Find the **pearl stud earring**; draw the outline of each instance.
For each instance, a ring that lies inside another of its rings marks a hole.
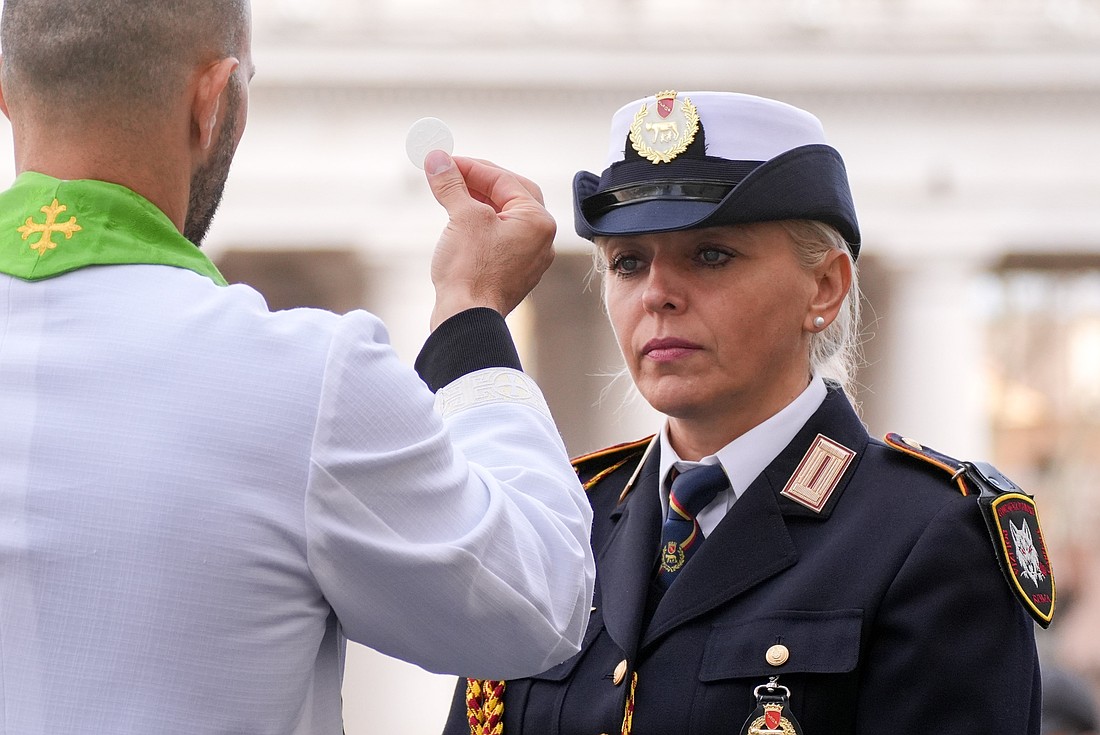
[[[825,326],[826,321],[823,316],[816,316],[813,321],[814,328],[821,329]]]

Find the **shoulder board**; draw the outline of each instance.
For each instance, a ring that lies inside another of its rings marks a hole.
[[[942,470],[951,475],[951,481],[955,483],[962,495],[967,496],[972,493],[963,478],[965,468],[962,462],[925,446],[910,438],[894,433],[889,433],[884,438],[885,443],[898,451],[926,462]]]
[[[583,484],[584,488],[588,490],[605,477],[621,467],[633,458],[641,456],[653,439],[653,435],[637,441],[619,444],[580,456],[572,460],[572,464]]]
[[[1032,497],[989,463],[960,461],[931,449],[911,439],[892,433],[885,436],[885,442],[895,449],[936,466],[948,473],[963,495],[975,498],[981,510],[1001,569],[1015,596],[1040,626],[1046,628],[1052,623],[1056,593],[1053,571],[1039,522],[1036,505]]]

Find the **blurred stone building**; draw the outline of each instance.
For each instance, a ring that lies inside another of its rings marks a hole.
[[[1045,654],[1100,680],[1100,638],[1091,634],[1100,612],[1100,534],[1100,406],[1100,0],[554,0],[255,0],[257,76],[253,86],[251,120],[209,248],[229,277],[256,284],[278,306],[366,307],[385,318],[399,351],[411,361],[424,337],[431,301],[427,261],[445,217],[403,150],[408,124],[430,114],[450,123],[459,153],[489,158],[537,180],[559,222],[558,259],[543,283],[512,320],[528,368],[541,383],[573,454],[646,435],[660,423],[614,376],[621,364],[589,275],[589,247],[572,232],[570,182],[575,171],[602,167],[611,112],[627,101],[667,88],[735,90],[782,99],[816,113],[847,162],[865,238],[861,264],[866,300],[866,366],[859,375],[863,415],[874,435],[896,430],[962,457],[987,457],[1038,496],[1060,583],[1060,619],[1042,638]],[[345,693],[349,733],[421,733],[438,728],[452,682],[358,649],[351,652]]]
[[[621,365],[589,276],[590,249],[573,233],[569,183],[577,169],[600,170],[610,116],[621,104],[660,90],[722,89],[778,98],[814,112],[846,160],[865,237],[860,262],[866,301],[866,366],[859,375],[862,412],[873,435],[896,430],[962,458],[987,458],[1037,496],[1058,577],[1060,617],[1042,639],[1044,654],[1100,681],[1100,578],[1100,360],[1100,0],[254,0],[256,77],[251,90],[250,121],[207,249],[230,280],[253,283],[277,309],[306,304],[340,310],[364,307],[384,317],[398,351],[411,362],[426,335],[432,300],[427,264],[445,217],[403,149],[410,123],[428,114],[447,120],[456,137],[456,153],[488,158],[537,180],[559,222],[557,262],[532,296],[511,319],[527,367],[540,382],[573,454],[652,433],[660,421],[612,377]],[[345,686],[347,733],[428,733],[440,727],[453,682],[352,646]]]

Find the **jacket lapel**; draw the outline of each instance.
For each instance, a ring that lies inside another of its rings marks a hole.
[[[742,495],[684,568],[662,599],[644,636],[643,645],[647,645],[670,630],[712,610],[795,564],[799,556],[787,528],[785,516],[811,517],[823,522],[827,520],[856,468],[868,442],[866,432],[844,395],[831,388],[824,403],[790,443]],[[844,473],[819,513],[780,494],[802,461],[819,433],[856,452],[855,457]]]
[[[597,550],[597,566],[604,624],[611,638],[632,658],[638,647],[648,591],[653,573],[657,550],[660,543],[661,509],[657,488],[659,465],[659,448],[655,446],[645,459],[634,481],[634,488],[611,514],[615,525],[602,549]]]

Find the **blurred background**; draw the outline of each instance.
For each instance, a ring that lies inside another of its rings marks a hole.
[[[1058,581],[1058,617],[1039,637],[1044,660],[1100,687],[1100,459],[1100,0],[295,0],[253,0],[256,76],[251,89],[250,120],[206,249],[229,280],[255,285],[276,309],[298,306],[371,310],[387,321],[396,350],[411,363],[426,335],[432,300],[428,261],[445,216],[405,154],[405,131],[420,116],[439,116],[454,130],[457,154],[487,158],[536,180],[559,224],[557,261],[531,297],[510,318],[527,369],[541,384],[572,454],[653,434],[661,422],[614,377],[622,365],[590,278],[590,247],[573,233],[570,186],[575,171],[603,169],[611,114],[623,104],[664,89],[739,91],[776,98],[814,112],[847,162],[864,237],[860,260],[865,296],[865,366],[859,374],[861,412],[873,436],[895,430],[959,458],[988,459],[1037,498]],[[351,645],[344,691],[347,733],[430,733],[441,727],[454,681]],[[0,173],[13,174],[9,156]]]

